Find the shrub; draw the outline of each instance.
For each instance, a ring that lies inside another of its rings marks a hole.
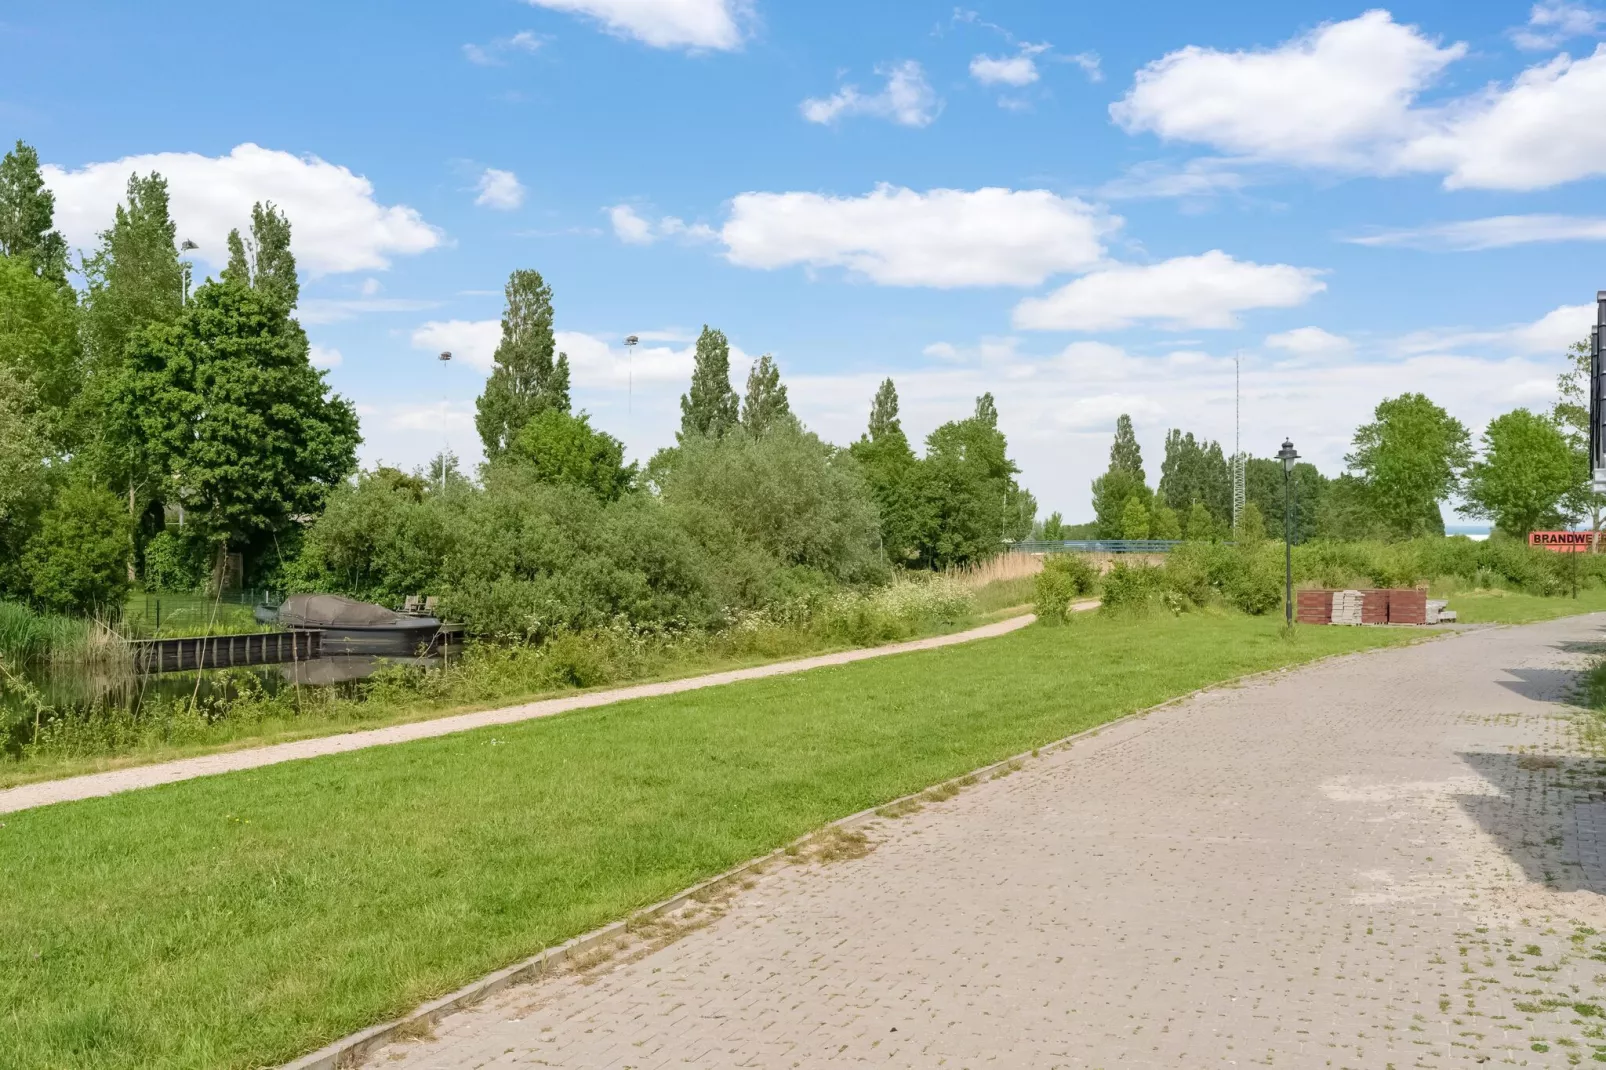
[[[1105,613],[1146,612],[1152,601],[1168,591],[1163,569],[1145,564],[1130,565],[1118,561],[1103,577],[1100,611]]]
[[[1069,616],[1071,602],[1078,596],[1090,593],[1095,587],[1098,576],[1096,568],[1079,554],[1056,554],[1046,557],[1042,571],[1035,576],[1034,602],[1038,620],[1047,624],[1063,623]]]
[[[146,591],[197,592],[203,589],[207,578],[209,545],[201,540],[187,539],[181,533],[165,529],[147,542],[144,553],[143,586]]]
[[[107,490],[83,484],[72,484],[64,488],[53,505],[43,516],[39,532],[29,541],[23,560],[23,569],[31,578],[33,598],[43,608],[58,613],[87,615],[98,610],[114,615],[120,612],[131,585],[128,574],[133,545],[130,524],[122,503]]]

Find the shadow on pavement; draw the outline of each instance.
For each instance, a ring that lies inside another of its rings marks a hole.
[[[1544,755],[1472,752],[1458,756],[1494,790],[1488,793],[1455,795],[1456,802],[1523,871],[1527,880],[1563,892],[1582,890],[1606,894],[1606,774],[1606,762]]]
[[[1582,669],[1525,667],[1505,670],[1513,679],[1497,681],[1500,685],[1527,699],[1543,702],[1570,703],[1578,692]]]

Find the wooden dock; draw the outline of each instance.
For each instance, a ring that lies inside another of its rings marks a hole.
[[[195,637],[183,637],[133,640],[129,643],[136,670],[149,673],[270,664],[317,659],[321,656],[322,631],[314,629],[301,629],[290,631]]]

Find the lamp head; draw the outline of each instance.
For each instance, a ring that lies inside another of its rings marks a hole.
[[[1295,450],[1291,440],[1285,438],[1282,447],[1276,456],[1282,461],[1285,473],[1291,473],[1299,454]]]
[[[442,362],[449,362],[452,358],[452,353],[449,351],[444,351],[439,354],[438,359]]]
[[[638,336],[631,334],[624,339],[624,345],[628,347],[632,347],[638,344]]]

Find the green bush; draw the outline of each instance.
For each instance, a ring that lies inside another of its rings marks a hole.
[[[23,560],[24,572],[31,577],[33,600],[48,611],[86,616],[98,612],[112,616],[121,610],[131,586],[128,573],[133,546],[131,528],[124,506],[116,496],[98,487],[74,483],[64,488],[51,508],[44,513],[39,530],[28,543]]]
[[[1035,578],[1034,598],[1036,614],[1039,621],[1048,624],[1059,624],[1068,619],[1071,601],[1094,590],[1098,579],[1098,570],[1084,557],[1077,554],[1054,554],[1045,558],[1043,569]]]
[[[1169,592],[1163,568],[1142,564],[1131,565],[1118,561],[1103,575],[1100,611],[1107,614],[1147,612],[1153,602]],[[1179,608],[1173,591],[1172,597],[1166,600],[1170,609]]]
[[[181,533],[171,530],[164,530],[147,542],[144,553],[143,586],[146,591],[198,592],[204,589],[208,574],[209,545],[203,541],[185,538]]]

